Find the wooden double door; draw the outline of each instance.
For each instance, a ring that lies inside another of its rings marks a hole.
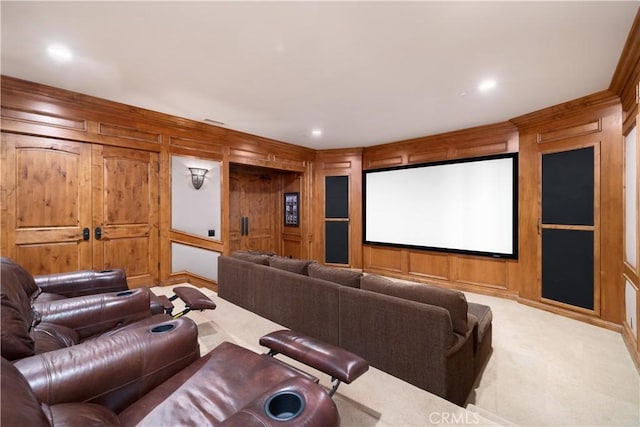
[[[241,250],[251,250],[269,252],[278,252],[277,238],[279,231],[279,223],[276,219],[280,217],[278,208],[279,194],[279,175],[274,171],[267,169],[247,167],[231,164],[230,174],[229,218],[230,230],[230,251]]]
[[[88,269],[125,268],[130,287],[155,284],[159,277],[158,253],[159,235],[158,219],[159,201],[158,153],[125,148],[22,135],[2,133],[2,255],[12,258],[34,275]]]

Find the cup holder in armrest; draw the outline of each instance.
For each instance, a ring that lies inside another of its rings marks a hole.
[[[153,333],[157,334],[164,333],[170,331],[175,328],[175,324],[169,323],[168,324],[164,324],[155,326],[150,329],[150,332]]]
[[[304,398],[300,394],[289,391],[282,391],[270,397],[265,404],[265,411],[271,419],[279,421],[288,421],[294,419],[304,410],[305,404]]]
[[[133,294],[133,290],[126,290],[128,291],[123,291],[116,293],[116,296],[127,296]]]

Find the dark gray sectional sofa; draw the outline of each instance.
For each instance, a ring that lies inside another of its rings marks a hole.
[[[379,369],[463,407],[491,352],[491,330],[492,314],[489,307],[468,302],[461,292],[429,285],[398,283],[379,276],[323,266],[314,262],[235,251],[231,256],[219,257],[218,296],[286,327],[309,335],[353,352],[368,360],[371,365]]]

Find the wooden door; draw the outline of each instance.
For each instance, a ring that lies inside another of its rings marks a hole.
[[[543,301],[577,311],[598,315],[600,311],[600,236],[599,228],[600,163],[599,142],[573,145],[559,144],[540,151],[541,182],[539,231],[541,296]]]
[[[92,268],[91,249],[90,236],[82,231],[91,229],[91,153],[90,145],[76,142],[2,133],[2,140],[2,241],[2,254],[13,259],[34,275]]]
[[[133,287],[157,283],[159,276],[158,254],[159,234],[159,200],[158,153],[116,147],[93,145],[93,227],[92,234],[94,268],[105,269],[117,267],[125,269],[129,286]]]
[[[277,179],[273,174],[261,171],[243,170],[233,167],[230,179],[230,250],[276,251],[277,215],[278,192],[276,183]]]

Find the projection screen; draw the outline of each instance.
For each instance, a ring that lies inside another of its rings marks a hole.
[[[517,259],[518,177],[518,153],[500,155],[363,171],[363,244],[394,246],[504,258]]]

